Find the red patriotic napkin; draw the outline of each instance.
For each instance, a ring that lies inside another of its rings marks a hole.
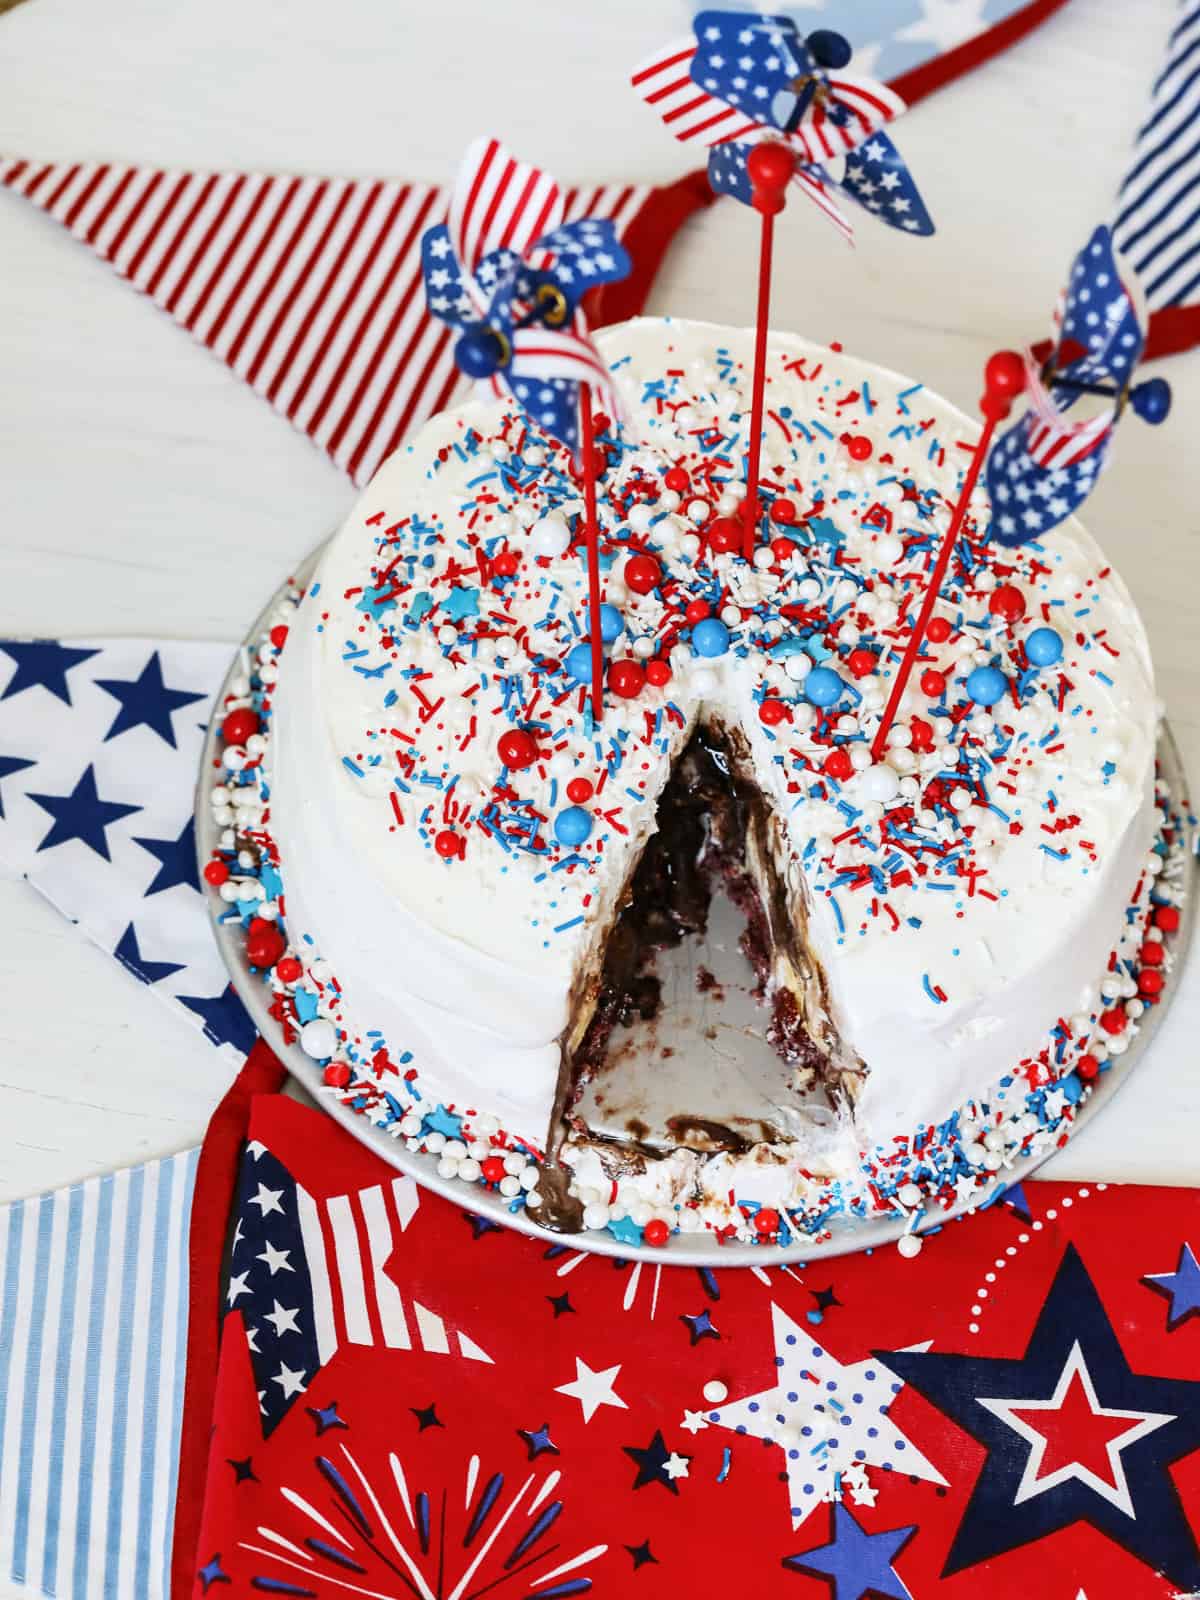
[[[1200,1588],[1195,1522],[1200,1505],[1200,1274],[1188,1240],[1200,1241],[1200,1200],[1194,1190],[1035,1184],[932,1238],[914,1262],[889,1249],[802,1268],[700,1270],[615,1262],[509,1232],[419,1189],[317,1112],[274,1094],[252,1098],[234,1205],[236,1228],[218,1298],[215,1273],[197,1274],[197,1251],[213,1260],[226,1226],[226,1204],[215,1204],[216,1167],[233,1165],[239,1106],[209,1140],[193,1216],[194,1331],[224,1316],[215,1384],[193,1345],[177,1532],[175,1593],[407,1597],[440,1600],[739,1593],[836,1599],[1085,1595],[1088,1600],[1148,1600]],[[247,1068],[269,1084],[278,1071],[261,1045]],[[189,1450],[207,1462],[189,1495]]]

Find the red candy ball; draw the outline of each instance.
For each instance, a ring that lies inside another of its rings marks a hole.
[[[764,1207],[756,1213],[753,1220],[756,1232],[765,1237],[774,1236],[778,1232],[781,1218],[778,1211],[769,1207]]]
[[[1148,968],[1142,970],[1138,975],[1138,987],[1141,994],[1152,997],[1157,995],[1162,991],[1165,981],[1163,973],[1155,968]]]
[[[659,563],[651,556],[644,554],[630,556],[624,567],[624,580],[628,588],[638,594],[648,594],[659,585],[663,576]]]
[[[703,599],[695,599],[688,603],[685,609],[685,620],[690,625],[694,625],[708,617],[711,611],[710,603]]]
[[[930,619],[927,629],[927,636],[932,642],[943,643],[949,638],[953,630],[951,623],[944,617],[936,616]]]
[[[516,552],[505,550],[496,555],[492,562],[492,568],[495,574],[502,577],[510,577],[516,574],[519,564],[520,557]]]
[[[340,1089],[345,1087],[349,1084],[352,1075],[349,1065],[343,1062],[331,1061],[325,1068],[323,1074],[324,1082],[329,1086]]]
[[[836,747],[826,758],[823,764],[823,770],[831,777],[840,782],[846,782],[852,777],[854,769],[852,761],[848,751],[843,747]]]
[[[269,637],[272,644],[276,649],[282,649],[288,637],[288,627],[282,623],[272,628],[270,631]]]
[[[754,208],[765,214],[774,214],[783,209],[785,203],[784,192],[796,169],[796,157],[788,146],[777,140],[767,140],[753,146],[746,157],[746,170],[751,182]]]
[[[795,504],[790,498],[780,497],[775,499],[770,508],[771,519],[783,525],[790,525],[795,522],[797,514]]]
[[[1122,1005],[1115,1005],[1104,1011],[1100,1018],[1100,1025],[1110,1034],[1118,1034],[1124,1031],[1128,1022],[1128,1016]]]
[[[246,740],[258,732],[260,725],[258,715],[251,709],[247,707],[234,710],[226,716],[222,725],[222,738],[227,745],[244,745]]]
[[[1155,909],[1153,916],[1154,925],[1165,933],[1171,934],[1178,930],[1180,922],[1180,915],[1178,909],[1172,906],[1160,906]]]
[[[870,458],[873,452],[871,441],[867,437],[859,435],[847,438],[847,451],[855,461],[864,461]]]
[[[687,473],[682,467],[676,466],[667,470],[664,476],[664,483],[666,488],[677,493],[682,494],[686,492],[689,486],[689,478]]]
[[[664,1219],[654,1218],[645,1224],[643,1231],[643,1239],[645,1244],[655,1248],[661,1248],[667,1244],[670,1236],[670,1227]]]
[[[1026,608],[1025,597],[1016,586],[1009,584],[1002,584],[992,594],[989,601],[989,609],[991,613],[1000,617],[1008,623],[1017,623],[1025,614]]]
[[[932,669],[923,672],[920,681],[921,691],[931,699],[940,699],[946,690],[946,678],[944,674]]]
[[[641,693],[646,681],[646,671],[638,661],[627,658],[615,661],[611,664],[608,675],[608,685],[613,692],[621,698],[634,699]]]
[[[505,766],[518,771],[523,770],[532,765],[537,758],[537,749],[535,740],[527,731],[520,729],[512,729],[503,734],[497,743],[500,757]]]
[[[782,722],[789,715],[787,705],[780,699],[773,697],[766,697],[759,706],[759,716],[762,723],[768,726],[775,726]]]
[[[671,679],[671,667],[667,661],[659,658],[653,658],[646,665],[646,676],[649,683],[656,687],[663,687]]]
[[[847,659],[847,665],[855,678],[861,678],[875,671],[877,664],[876,658],[872,652],[863,648],[853,649]]]
[[[719,517],[713,521],[708,530],[708,538],[711,548],[718,553],[729,553],[740,549],[743,542],[743,527],[733,519],[728,517]]]
[[[206,864],[203,870],[203,875],[207,883],[218,888],[230,878],[230,869],[224,861],[219,859],[213,859]]]
[[[1161,942],[1147,941],[1140,947],[1139,958],[1143,966],[1160,966],[1164,959],[1164,947]]]
[[[498,1185],[506,1174],[503,1157],[498,1156],[493,1156],[485,1158],[481,1165],[482,1175],[489,1184]]]
[[[1092,1054],[1086,1054],[1081,1057],[1076,1066],[1076,1071],[1081,1080],[1085,1082],[1091,1082],[1099,1075],[1100,1065],[1097,1059]]]
[[[787,562],[794,554],[797,547],[793,541],[784,537],[778,537],[771,542],[771,551],[777,563],[782,564]]]
[[[932,725],[919,717],[912,716],[909,723],[911,734],[911,748],[920,754],[933,748],[933,730]]]
[[[299,980],[302,975],[303,970],[301,962],[294,957],[285,957],[276,964],[276,974],[280,981],[286,984],[290,984]]]
[[[450,859],[459,856],[461,843],[459,836],[451,830],[446,829],[438,832],[434,841],[435,852],[443,859]]]
[[[260,932],[250,931],[246,941],[246,954],[252,965],[262,968],[273,967],[286,950],[286,942],[278,930],[268,923]]]
[[[585,804],[592,796],[594,792],[594,786],[590,781],[584,778],[574,778],[566,785],[566,793],[571,802],[576,805]]]
[[[1013,401],[1024,389],[1026,378],[1025,363],[1021,355],[1014,351],[998,351],[990,357],[985,367],[985,392],[980,401],[980,408],[985,418],[998,419],[1006,417],[1011,409]]]

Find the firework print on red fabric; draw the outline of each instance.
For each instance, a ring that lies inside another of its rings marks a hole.
[[[715,1272],[623,1264],[519,1236],[417,1189],[315,1112],[274,1096],[256,1100],[239,1184],[204,1510],[193,1568],[193,1593],[458,1600],[739,1593],[836,1599],[1032,1595],[1156,1600],[1200,1585],[1194,1522],[1200,1503],[1200,1266],[1200,1198],[1193,1191],[1035,1184],[931,1239],[915,1262],[888,1250],[807,1267]]]

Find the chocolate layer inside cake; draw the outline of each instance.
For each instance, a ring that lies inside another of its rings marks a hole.
[[[610,1111],[613,1098],[604,1093],[608,1077],[618,1070],[630,1040],[645,1053],[649,1029],[664,1005],[662,970],[672,959],[664,953],[704,937],[716,902],[724,931],[740,920],[736,942],[743,955],[739,985],[760,1002],[755,1022],[786,1070],[777,1070],[773,1093],[781,1099],[821,1090],[841,1096],[846,1084],[827,1010],[824,980],[805,943],[803,913],[778,866],[779,828],[762,793],[739,774],[749,767],[738,734],[705,723],[697,728],[674,768],[658,802],[656,827],[626,888],[598,970],[580,998],[580,1008],[591,1007],[585,1032],[565,1060],[559,1115],[577,1135],[625,1143],[645,1154],[660,1154],[672,1143],[698,1149],[735,1149],[788,1138],[762,1092],[745,1097],[755,1105],[739,1107],[735,1082],[719,1106],[682,1104],[654,1130],[631,1114],[617,1127],[612,1115],[594,1116],[598,1106]],[[694,968],[696,988],[712,990],[706,1015],[722,1000],[716,977],[699,964]],[[660,1071],[673,1048],[664,1045],[641,1071]]]

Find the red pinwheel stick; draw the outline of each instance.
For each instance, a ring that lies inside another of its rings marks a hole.
[[[766,354],[769,320],[774,218],[786,205],[786,189],[795,171],[795,157],[787,146],[777,141],[766,141],[753,146],[747,158],[747,171],[752,187],[754,208],[762,215],[754,363],[752,381],[750,433],[747,466],[747,488],[744,512],[743,554],[747,561],[752,560],[757,539],[759,512],[758,488],[763,428]]]
[[[985,392],[980,402],[985,424],[971,461],[933,570],[929,578],[920,612],[912,631],[898,672],[894,680],[884,714],[871,747],[872,759],[878,763],[885,755],[888,735],[895,720],[902,697],[922,647],[933,609],[939,597],[955,544],[998,423],[1008,416],[1014,401],[1025,386],[1025,368],[1023,358],[1014,351],[1000,351],[990,356],[985,369]]]
[[[591,649],[591,693],[593,720],[597,724],[602,720],[603,704],[603,645],[600,614],[601,599],[598,554],[598,520],[596,487],[597,469],[590,384],[582,383],[580,387],[580,412],[588,583],[588,621]]]

